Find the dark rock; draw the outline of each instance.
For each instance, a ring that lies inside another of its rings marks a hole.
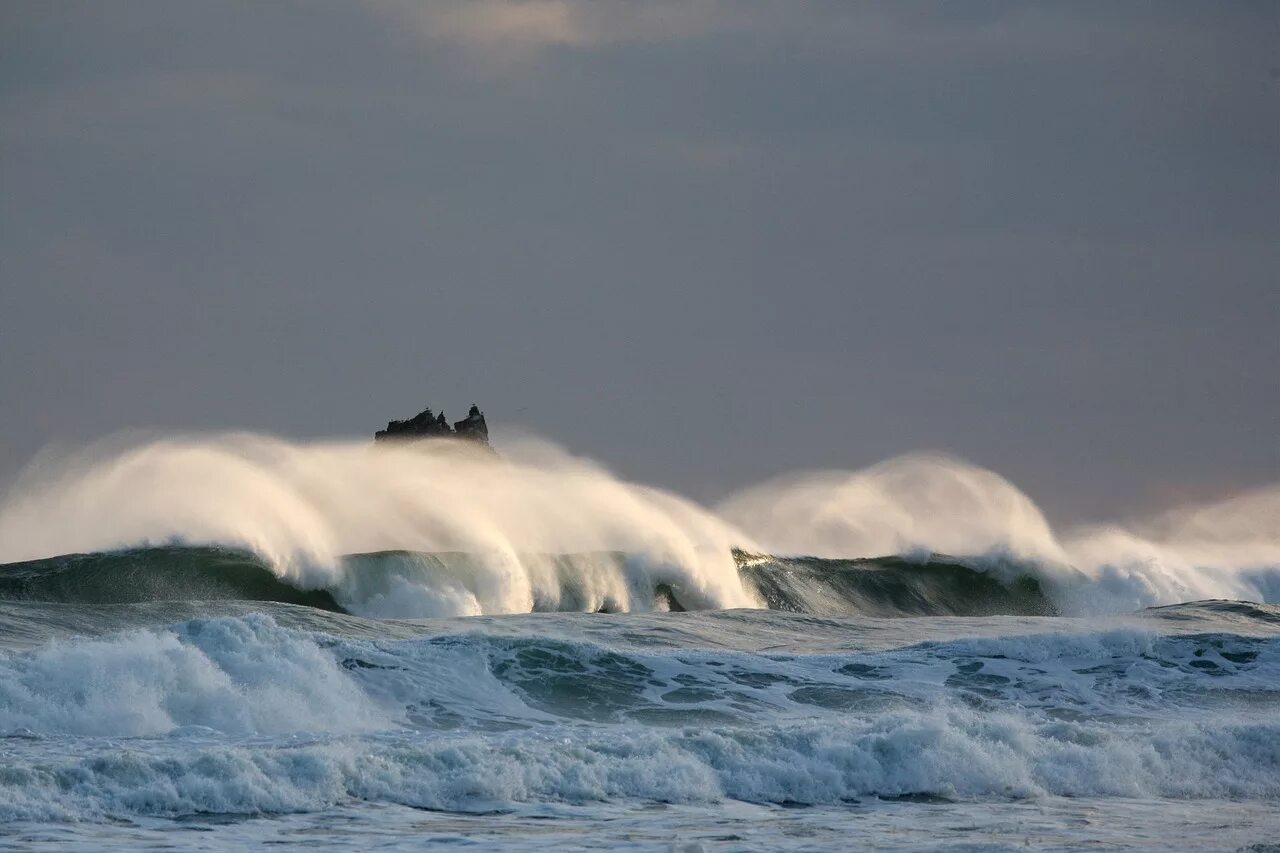
[[[470,439],[488,445],[488,430],[484,415],[473,402],[466,419],[454,423],[454,429],[458,437]]]
[[[457,422],[451,427],[443,412],[436,415],[429,407],[410,419],[390,421],[385,429],[375,432],[375,441],[401,441],[450,437],[474,441],[487,447],[489,443],[487,426],[483,413],[473,403],[467,418]]]

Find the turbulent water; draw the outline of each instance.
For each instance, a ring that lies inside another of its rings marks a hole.
[[[343,441],[310,446],[239,434],[105,445],[42,457],[11,487],[0,514],[0,844],[17,847],[250,847],[269,842],[345,849],[374,847],[754,849],[940,848],[1269,849],[1280,828],[1280,555],[1280,490],[1265,490],[1124,525],[1055,531],[1026,496],[997,475],[940,456],[905,457],[865,471],[794,475],[735,495],[714,509],[630,483],[540,441],[505,442],[501,459],[442,446],[386,450]]]

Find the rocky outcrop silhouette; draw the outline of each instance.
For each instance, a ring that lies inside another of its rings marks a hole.
[[[451,427],[442,410],[438,415],[429,407],[408,420],[393,420],[388,423],[386,429],[377,431],[374,436],[375,442],[390,441],[408,441],[432,438],[456,438],[476,442],[488,447],[489,443],[487,424],[483,412],[473,403],[466,418],[454,423]]]
[[[489,443],[487,426],[484,415],[475,404],[472,404],[467,417],[460,421],[454,423],[455,435],[460,438],[470,439],[488,445]]]

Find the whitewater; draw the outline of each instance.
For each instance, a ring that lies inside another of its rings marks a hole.
[[[498,454],[449,440],[387,446],[352,440],[305,443],[239,433],[122,438],[41,453],[0,497],[0,842],[7,846],[242,848],[268,843],[340,849],[416,847],[702,849],[1156,849],[1272,850],[1280,813],[1280,484],[1147,518],[1063,529],[1051,524],[1032,499],[999,474],[941,454],[912,454],[857,471],[794,472],[707,505],[617,477],[601,465],[534,436],[507,437]]]

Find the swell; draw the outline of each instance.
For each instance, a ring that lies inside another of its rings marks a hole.
[[[78,554],[0,565],[0,600],[85,604],[114,604],[165,601],[258,601],[302,605],[329,611],[398,618],[468,615],[496,612],[485,605],[503,598],[488,587],[503,580],[487,559],[472,554],[393,551],[344,556],[338,584],[307,590],[274,573],[266,560],[246,551],[225,548],[166,546],[93,554]],[[1058,611],[1028,567],[1010,579],[942,557],[917,562],[900,557],[842,560],[764,556],[738,551],[732,553],[744,586],[755,590],[763,606],[774,610],[821,615],[916,616],[1056,615]],[[538,612],[682,611],[708,608],[679,584],[648,573],[619,551],[559,555],[523,555],[506,570],[527,573],[538,591],[527,610]]]
[[[753,557],[740,555],[741,572],[758,590],[770,609],[825,615],[859,614],[878,617],[921,616],[1058,615],[1058,610],[1028,565],[1007,581],[993,572],[974,568],[954,559],[935,555],[921,562],[897,556],[840,560],[809,557]]]
[[[262,559],[248,552],[225,548],[168,546],[89,554],[74,554],[0,565],[0,599],[51,603],[120,604],[159,601],[196,601],[229,600],[266,601],[301,605],[337,612],[344,612],[328,590],[303,590],[279,578]]]

